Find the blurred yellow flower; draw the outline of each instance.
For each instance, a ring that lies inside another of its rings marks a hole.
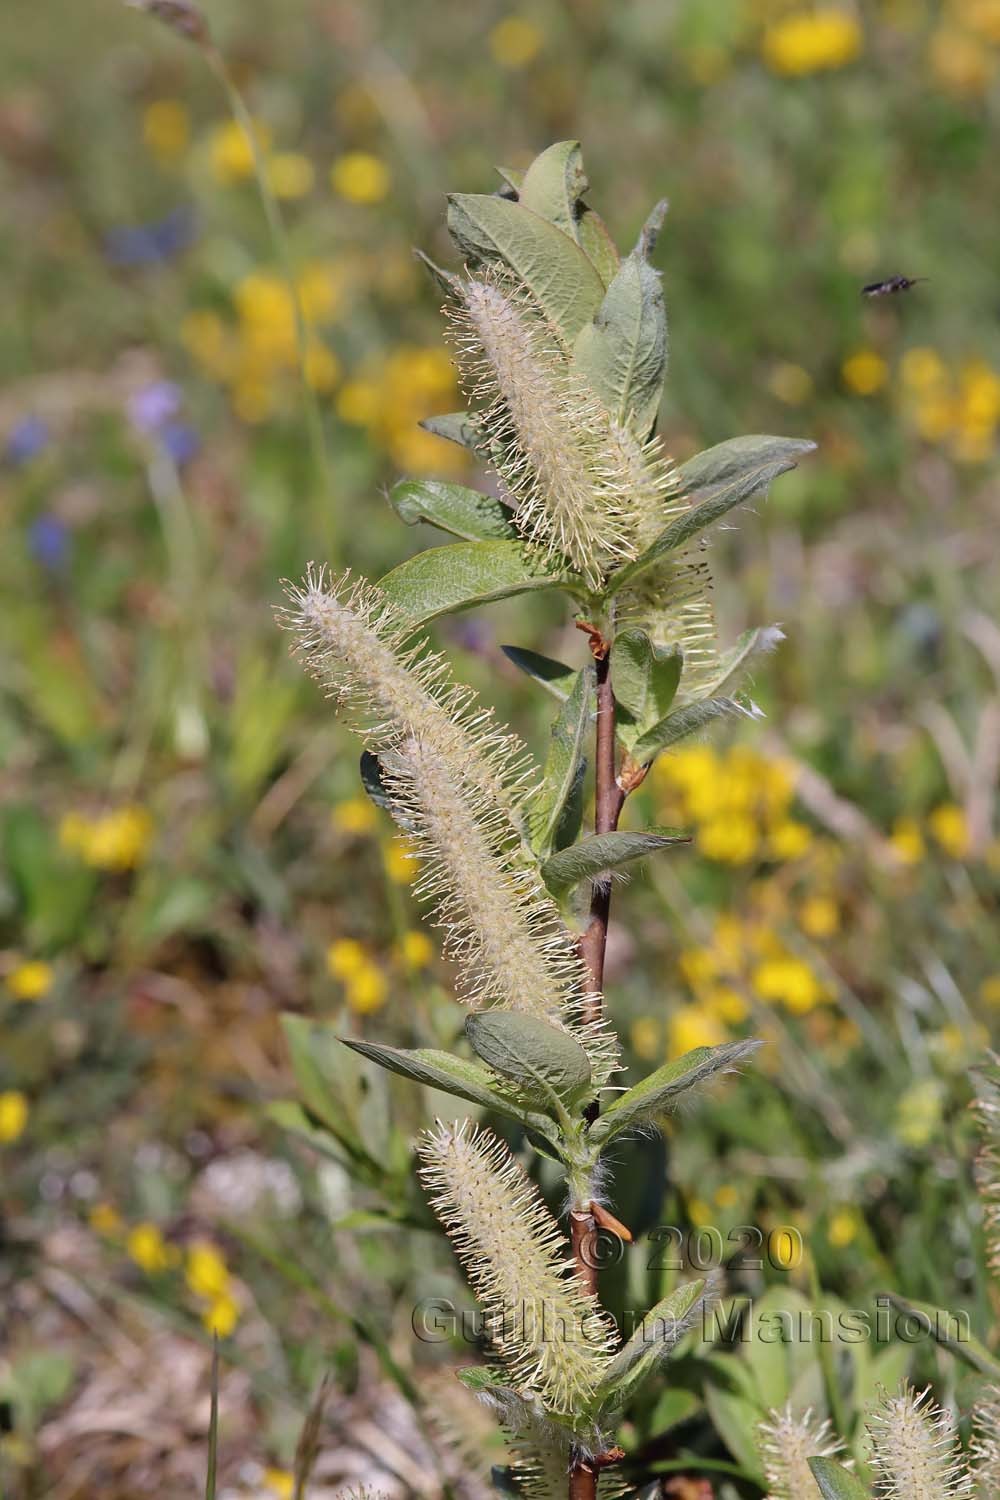
[[[172,1258],[169,1254],[169,1248],[158,1227],[153,1223],[145,1221],[137,1224],[130,1230],[126,1238],[125,1246],[127,1254],[140,1268],[150,1274],[162,1273],[172,1262]]]
[[[854,1207],[842,1207],[834,1212],[830,1217],[827,1228],[827,1239],[831,1247],[838,1249],[845,1248],[852,1243],[857,1236],[860,1226],[860,1217]]]
[[[714,1216],[711,1207],[705,1200],[696,1197],[689,1200],[687,1207],[689,1220],[697,1227],[711,1224]]]
[[[917,821],[910,816],[903,816],[895,821],[889,841],[897,860],[901,863],[907,865],[917,864],[925,857],[926,851],[924,840]]]
[[[54,981],[54,971],[51,965],[41,960],[29,960],[17,965],[6,977],[6,987],[14,999],[21,1001],[33,1001],[42,999],[48,994]]]
[[[232,120],[219,125],[212,133],[209,144],[209,159],[213,173],[221,183],[229,184],[241,181],[253,176],[255,169],[253,141],[240,124]],[[262,121],[253,123],[253,134],[259,151],[263,154],[269,149],[271,141],[270,129]]]
[[[752,976],[753,987],[761,1000],[781,1004],[794,1015],[805,1015],[829,997],[817,977],[807,963],[791,954],[765,960],[756,967]]]
[[[298,343],[294,300],[290,288],[282,276],[266,271],[254,271],[244,277],[235,290],[234,299],[241,323],[243,336],[248,350],[257,359],[266,363],[296,365],[298,357]]]
[[[995,973],[982,981],[979,988],[979,998],[982,1003],[991,1007],[1000,1007],[1000,973]]]
[[[719,968],[718,960],[712,948],[701,947],[682,950],[677,956],[677,966],[683,978],[692,989],[697,990],[718,976]]]
[[[305,155],[294,152],[281,152],[271,155],[267,162],[267,175],[269,184],[274,195],[281,200],[292,201],[305,197],[312,191],[315,180],[315,172],[312,162]]]
[[[906,351],[900,361],[900,372],[903,385],[915,391],[925,391],[933,387],[941,385],[947,378],[946,367],[937,352],[930,347],[917,346]]]
[[[524,16],[512,15],[499,22],[489,33],[489,46],[494,59],[500,66],[514,70],[525,67],[537,57],[544,43],[544,34],[533,21]]]
[[[963,23],[993,45],[1000,46],[1000,0],[961,0],[961,15]]]
[[[808,400],[814,389],[813,379],[809,372],[799,365],[792,363],[780,363],[774,367],[768,378],[768,388],[775,397],[788,405],[797,406]]]
[[[415,879],[419,869],[419,862],[409,842],[403,838],[395,837],[384,846],[384,867],[388,879],[397,884],[409,884]]]
[[[177,160],[186,150],[190,137],[190,124],[188,112],[183,103],[175,99],[162,99],[151,102],[146,108],[143,115],[143,138],[146,145],[163,163],[170,164]]]
[[[867,396],[875,394],[886,385],[888,378],[888,365],[881,355],[870,349],[863,349],[855,352],[844,360],[841,367],[842,379],[849,390],[858,395]]]
[[[239,1306],[229,1294],[223,1294],[212,1301],[202,1315],[202,1323],[207,1331],[221,1338],[225,1338],[231,1335],[237,1325],[239,1317]]]
[[[330,261],[314,261],[303,267],[296,278],[296,287],[303,316],[307,323],[318,324],[330,322],[339,311],[343,298],[346,278],[342,268]]]
[[[840,922],[838,905],[831,897],[817,894],[809,897],[800,906],[798,914],[799,922],[804,932],[812,938],[821,939],[834,935],[839,929]]]
[[[716,1206],[722,1209],[727,1209],[735,1207],[739,1200],[738,1190],[731,1184],[721,1184],[714,1193],[714,1199]]]
[[[196,1241],[189,1246],[186,1259],[185,1280],[190,1290],[196,1295],[207,1300],[216,1300],[229,1291],[230,1275],[222,1254],[214,1244],[208,1241]]]
[[[153,823],[147,811],[138,805],[128,805],[92,818],[76,812],[67,813],[59,824],[59,840],[63,848],[75,853],[87,864],[95,868],[114,871],[134,869],[144,861],[153,833]]]
[[[234,351],[232,335],[220,316],[212,310],[200,309],[188,313],[182,321],[180,331],[181,341],[196,361],[215,379],[225,380],[233,373]]]
[[[309,387],[321,394],[329,394],[336,386],[340,377],[340,364],[335,354],[323,344],[313,342],[306,350],[304,366],[304,376]]]
[[[953,859],[960,860],[968,853],[969,842],[967,825],[964,810],[954,803],[945,803],[933,810],[929,815],[927,821],[930,832],[944,852]]]
[[[806,824],[790,819],[786,819],[773,828],[768,837],[768,852],[774,858],[781,861],[792,861],[800,858],[810,849],[812,842],[812,831]]]
[[[777,21],[766,30],[762,44],[763,58],[772,71],[784,76],[795,77],[842,67],[856,59],[862,50],[863,36],[856,17],[845,9],[830,7],[810,12],[795,12]]]
[[[384,973],[373,963],[369,962],[347,981],[347,1002],[351,1009],[360,1014],[366,1014],[376,1011],[385,1003],[388,995],[388,985]]]
[[[328,947],[326,955],[326,966],[331,976],[346,981],[354,977],[369,965],[370,961],[367,951],[362,944],[353,939],[346,938],[336,940]]]
[[[88,1215],[88,1222],[90,1227],[95,1233],[105,1237],[112,1238],[117,1236],[122,1232],[124,1225],[120,1214],[113,1205],[104,1200],[95,1204],[91,1209]]]
[[[753,819],[745,816],[719,817],[702,824],[697,831],[695,839],[696,848],[707,858],[719,862],[739,865],[751,861],[758,851],[759,839],[758,829]]]
[[[368,152],[358,151],[345,154],[335,160],[330,171],[331,184],[339,196],[352,203],[364,205],[372,205],[382,201],[390,191],[391,181],[388,167],[380,158]]]
[[[381,400],[379,388],[375,382],[370,380],[350,380],[342,386],[337,397],[336,408],[338,414],[345,423],[357,426],[366,426],[375,422],[381,409]]]
[[[427,967],[432,960],[434,951],[432,943],[424,933],[418,930],[410,930],[405,933],[399,943],[399,954],[404,966],[413,971]]]
[[[719,1045],[727,1039],[727,1032],[717,1017],[700,1004],[688,1004],[679,1008],[672,1013],[668,1021],[668,1057],[674,1059],[698,1047]]]
[[[367,796],[357,796],[338,803],[331,811],[331,823],[336,831],[353,836],[363,835],[372,831],[376,828],[378,821],[375,807]]]
[[[940,1084],[934,1079],[928,1078],[913,1083],[901,1096],[897,1104],[895,1131],[898,1139],[907,1145],[917,1149],[926,1147],[935,1136],[942,1119],[942,1105]]]
[[[638,1017],[630,1027],[629,1038],[632,1049],[638,1057],[644,1060],[651,1060],[659,1056],[662,1048],[662,1031],[659,1023],[651,1017]]]
[[[982,43],[981,39],[970,35],[956,25],[944,24],[936,30],[930,41],[929,58],[932,71],[940,83],[950,90],[960,94],[980,94],[989,86],[997,68],[997,59]]]
[[[295,1478],[291,1471],[269,1468],[264,1471],[263,1481],[275,1496],[277,1500],[292,1500],[294,1492]]]
[[[704,1003],[709,1010],[729,1025],[737,1025],[746,1019],[749,1014],[749,1006],[744,995],[730,986],[723,985],[707,990],[703,997]]]
[[[20,1137],[26,1126],[29,1115],[29,1106],[27,1098],[22,1092],[14,1090],[0,1092],[0,1144],[11,1144]]]

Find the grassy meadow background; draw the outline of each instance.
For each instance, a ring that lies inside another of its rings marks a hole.
[[[998,569],[1000,4],[995,0],[900,0],[803,8],[777,0],[572,0],[414,7],[394,0],[206,0],[206,13],[251,112],[270,187],[287,227],[287,257],[268,232],[247,140],[197,47],[113,0],[4,0],[0,24],[0,633],[0,1492],[13,1498],[203,1494],[212,1333],[222,1348],[220,1494],[289,1498],[295,1440],[318,1377],[333,1371],[315,1494],[367,1480],[396,1495],[482,1492],[441,1435],[472,1420],[447,1369],[475,1351],[413,1338],[413,1303],[433,1294],[469,1303],[411,1179],[407,1146],[433,1102],[325,1054],[320,1081],[340,1135],[307,1145],[285,1127],[295,1090],[282,1012],[405,1045],[452,1038],[462,1019],[411,894],[408,850],[361,792],[355,751],[275,628],[280,582],[320,559],[376,575],[435,538],[400,524],[383,496],[401,474],[487,482],[462,451],[416,425],[461,405],[436,303],[411,247],[449,264],[443,193],[493,190],[495,164],[520,168],[553,139],[582,139],[593,202],[626,248],[658,196],[671,202],[655,261],[664,272],[672,355],[660,430],[677,459],[742,431],[811,436],[820,449],[713,547],[720,634],[779,621],[788,638],[755,677],[764,722],[693,744],[660,763],[631,815],[690,828],[693,846],[647,867],[618,892],[609,961],[611,1009],[637,1065],[752,1031],[767,1039],[753,1069],[623,1156],[615,1202],[638,1242],[604,1277],[610,1306],[640,1309],[672,1273],[661,1225],[707,1229],[687,1258],[735,1254],[741,1225],[797,1230],[804,1251],[733,1266],[732,1285],[775,1298],[831,1298],[864,1309],[886,1288],[990,1322],[970,1187],[969,1073],[1000,1023],[1000,645]],[[520,601],[443,622],[435,639],[538,750],[547,736],[547,706],[499,652],[507,641],[582,661],[585,644],[548,603]],[[741,1462],[721,1398],[706,1412],[696,1350],[678,1384],[629,1414],[624,1437],[644,1476]],[[870,1347],[848,1375],[847,1425],[867,1388],[903,1368],[960,1397],[962,1370],[924,1343]],[[763,1403],[824,1387],[806,1356],[800,1368],[752,1372]],[[861,299],[860,285],[896,273],[930,278],[898,298]],[[289,267],[307,323],[304,398]]]

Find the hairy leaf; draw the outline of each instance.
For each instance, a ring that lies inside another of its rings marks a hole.
[[[690,735],[699,731],[718,718],[750,712],[734,699],[723,697],[700,700],[686,705],[667,715],[635,740],[630,752],[634,760],[641,764],[648,764],[664,749]]]
[[[591,1084],[591,1070],[589,1060],[583,1047],[568,1033],[537,1018],[516,1012],[495,1009],[475,1013],[467,1018],[465,1028],[473,1049],[489,1066],[540,1102],[550,1097],[552,1091],[563,1098],[574,1097]]]
[[[753,628],[741,634],[734,646],[720,656],[715,672],[703,685],[702,689],[707,697],[724,694],[737,685],[755,656],[772,652],[785,636],[778,626]]]
[[[678,647],[656,648],[645,632],[636,627],[618,632],[611,648],[611,678],[616,701],[628,717],[619,714],[619,732],[625,743],[631,747],[639,736],[664,718],[672,705],[680,680],[684,656]]]
[[[594,878],[661,849],[690,842],[689,836],[678,830],[654,830],[638,832],[616,832],[592,835],[551,855],[541,866],[541,874],[550,891],[561,897],[582,881]]]
[[[594,668],[588,667],[579,672],[572,690],[562,706],[553,724],[543,780],[532,814],[532,831],[533,845],[540,858],[546,857],[557,845],[557,834],[573,794],[579,783],[581,765],[593,708]]]
[[[824,1500],[869,1500],[869,1492],[857,1477],[834,1459],[827,1457],[814,1457],[807,1460],[822,1496]]]
[[[592,388],[617,423],[632,422],[640,436],[645,436],[653,426],[660,403],[667,364],[667,327],[660,275],[648,263],[647,254],[666,209],[665,202],[654,209],[655,223],[651,223],[634,251],[622,263],[592,321],[581,329],[574,347],[573,366]]]
[[[424,521],[452,534],[472,541],[500,539],[517,540],[518,534],[508,509],[496,498],[458,484],[430,479],[399,481],[390,492],[390,501],[397,513],[406,524],[411,525]]]
[[[577,669],[531,650],[502,644],[501,649],[506,657],[518,668],[536,681],[561,702],[566,702],[578,677]]]
[[[580,205],[578,222],[578,239],[588,258],[594,266],[605,289],[610,285],[617,273],[621,262],[620,254],[603,220],[599,214],[585,205]]]
[[[579,141],[566,141],[554,144],[541,153],[529,166],[518,188],[519,202],[526,208],[542,216],[579,243],[577,203],[588,187]]]
[[[424,430],[441,437],[473,452],[482,452],[486,445],[486,437],[475,415],[465,412],[458,412],[424,418],[417,424]]]
[[[554,573],[537,560],[523,543],[511,541],[478,541],[457,543],[423,551],[398,566],[379,580],[378,588],[412,619],[415,627],[443,615],[526,592],[563,587],[576,580],[570,575]]]
[[[611,582],[611,591],[617,592],[662,558],[699,534],[733,508],[767,487],[779,475],[795,467],[800,457],[816,448],[816,444],[808,440],[752,435],[726,441],[692,458],[679,469],[680,492],[689,498],[690,508],[674,519],[641,555],[616,573]]]
[[[648,1312],[616,1355],[606,1372],[598,1393],[602,1406],[616,1408],[622,1406],[637,1391],[665,1354],[669,1352],[688,1329],[691,1317],[704,1293],[706,1281],[699,1279],[676,1289]]]
[[[926,1327],[926,1331],[940,1344],[965,1363],[994,1380],[1000,1380],[1000,1361],[960,1323],[956,1315],[937,1308],[930,1304],[906,1298],[890,1292],[888,1296],[893,1305],[901,1311],[919,1318]]]
[[[479,262],[502,261],[515,274],[569,346],[593,315],[603,299],[604,288],[596,269],[577,243],[560,229],[521,204],[490,195],[458,194],[449,196],[448,227],[462,255]]]
[[[591,1140],[603,1141],[611,1138],[625,1128],[653,1121],[661,1114],[672,1108],[680,1096],[725,1070],[734,1068],[755,1050],[760,1042],[750,1039],[726,1043],[715,1047],[699,1047],[679,1058],[665,1064],[616,1099],[590,1127]]]

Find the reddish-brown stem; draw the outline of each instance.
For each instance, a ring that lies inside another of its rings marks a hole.
[[[595,754],[595,833],[612,833],[616,828],[626,794],[616,780],[615,749],[615,704],[610,675],[610,661],[607,646],[600,655],[592,646],[596,660],[597,716]],[[587,971],[587,987],[590,997],[589,1018],[598,1020],[601,1014],[604,967],[610,909],[610,883],[606,881],[594,883],[588,924],[580,940],[579,950]],[[597,1294],[597,1268],[592,1250],[595,1227],[588,1205],[571,1211],[570,1218],[573,1253],[578,1276],[590,1292]],[[596,1500],[599,1469],[596,1463],[577,1460],[571,1467],[569,1477],[569,1500]],[[591,1118],[596,1117],[596,1103],[588,1112]]]

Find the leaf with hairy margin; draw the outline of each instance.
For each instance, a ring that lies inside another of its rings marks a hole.
[[[611,650],[611,678],[616,704],[616,725],[620,738],[630,749],[641,734],[661,721],[670,710],[680,682],[684,654],[677,645],[658,649],[644,631],[633,627],[620,631],[615,637]]]
[[[513,665],[540,684],[548,693],[564,703],[569,696],[578,677],[577,669],[531,650],[509,645],[502,645],[500,649]]]
[[[641,1386],[663,1358],[690,1327],[691,1319],[704,1295],[706,1282],[701,1278],[676,1289],[652,1308],[644,1317],[609,1365],[596,1394],[596,1399],[604,1409],[614,1409],[624,1405]]]
[[[575,684],[560,709],[552,726],[548,753],[541,786],[533,804],[531,820],[533,849],[540,858],[545,858],[556,846],[556,836],[579,778],[579,768],[583,759],[594,703],[594,669],[588,666],[577,674]]]
[[[583,165],[579,141],[565,141],[553,144],[535,158],[525,173],[518,187],[518,201],[526,208],[540,215],[579,243],[577,203],[589,186]]]
[[[737,714],[754,716],[752,711],[730,697],[700,699],[674,710],[636,739],[630,750],[631,757],[641,765],[648,764],[663,750],[705,727],[716,719]]]
[[[549,1100],[553,1092],[561,1098],[575,1098],[591,1085],[591,1065],[586,1052],[580,1043],[567,1032],[539,1018],[512,1011],[493,1009],[472,1014],[466,1019],[465,1030],[473,1049],[494,1071],[511,1080],[519,1089],[539,1102]]]
[[[591,835],[552,855],[542,863],[540,872],[549,890],[558,897],[562,897],[584,880],[597,878],[605,873],[665,848],[690,843],[690,836],[678,830],[654,830],[635,832],[620,831]]]
[[[710,1047],[699,1047],[663,1065],[613,1101],[604,1112],[590,1127],[590,1140],[603,1142],[612,1138],[624,1129],[651,1122],[673,1107],[680,1096],[726,1070],[734,1068],[745,1060],[760,1044],[756,1039],[747,1039]]]
[[[528,592],[582,585],[575,575],[553,572],[521,542],[497,540],[456,543],[420,552],[385,575],[379,582],[379,589],[413,620],[414,628],[444,615]]]
[[[427,479],[406,479],[395,484],[390,493],[390,503],[406,525],[415,525],[422,521],[466,540],[520,540],[510,512],[499,499],[456,483]]]
[[[807,1460],[823,1500],[869,1500],[869,1492],[857,1477],[834,1459],[827,1457],[812,1457]]]
[[[476,417],[468,412],[457,412],[424,418],[418,424],[420,428],[475,453],[484,453],[487,448],[487,438]]]

